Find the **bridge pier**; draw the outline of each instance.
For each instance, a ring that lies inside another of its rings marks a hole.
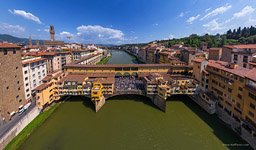
[[[146,96],[149,97],[155,106],[156,106],[161,110],[164,112],[166,111],[166,100],[157,95],[153,95],[149,96],[150,95]]]
[[[102,108],[105,103],[105,97],[103,97],[100,101],[96,101],[94,102],[95,106],[95,111],[97,112]]]

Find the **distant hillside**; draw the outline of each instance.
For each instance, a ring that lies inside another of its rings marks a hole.
[[[6,41],[7,42],[15,43],[24,44],[28,44],[29,43],[29,39],[27,38],[22,38],[16,37],[6,34],[0,34],[0,42]],[[36,44],[36,40],[32,40],[32,43],[35,44]],[[43,45],[43,41],[41,40],[39,40],[41,45],[42,43]]]
[[[191,36],[178,39],[164,40],[158,41],[156,42],[161,43],[168,47],[170,47],[175,44],[180,44],[182,43],[186,45],[186,46],[197,47],[197,48],[200,47],[202,42],[206,42],[207,43],[209,48],[214,47],[222,47],[223,45],[234,44],[256,44],[256,27],[252,26],[250,27],[244,27],[243,30],[240,26],[238,29],[231,30],[231,29],[226,32],[228,33],[224,34],[220,35],[221,34],[212,35],[206,34],[201,36],[194,34],[191,35]]]

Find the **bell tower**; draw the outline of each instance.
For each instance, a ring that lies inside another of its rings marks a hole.
[[[51,41],[55,41],[55,33],[54,26],[52,25],[50,25],[50,31],[49,29],[50,35],[50,37]]]

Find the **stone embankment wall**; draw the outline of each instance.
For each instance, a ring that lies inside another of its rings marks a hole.
[[[220,119],[224,122],[229,126],[231,127],[231,129],[240,135],[240,137],[250,144],[250,146],[254,149],[256,149],[256,137],[253,137],[253,135],[249,133],[246,129],[243,128],[243,126],[230,116],[221,108],[217,106],[216,107],[216,113]]]
[[[218,107],[216,104],[214,109],[208,106],[207,105],[207,104],[203,102],[203,100],[198,97],[190,96],[191,99],[195,102],[202,108],[207,112],[210,114],[212,114],[216,113],[218,117],[219,118],[234,131],[238,134],[240,135],[240,137],[250,144],[253,149],[256,149],[256,137],[254,137],[246,130],[242,127],[242,125],[225,112],[222,108]],[[227,143],[230,144],[236,144],[234,143]],[[238,144],[240,143],[235,143]]]
[[[15,137],[28,125],[31,121],[39,115],[40,111],[37,107],[34,107],[31,111],[22,118],[17,124],[2,137],[2,139],[0,139],[0,148],[1,150],[4,149],[5,146]]]
[[[210,114],[214,114],[215,112],[215,107],[213,108],[209,107],[205,101],[204,103],[204,99],[203,101],[199,96],[189,95],[190,98],[202,108],[207,112]]]

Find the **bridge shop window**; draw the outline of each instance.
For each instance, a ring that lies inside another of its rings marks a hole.
[[[122,71],[122,68],[115,68],[115,71]]]
[[[124,67],[123,70],[126,71],[130,71],[131,68],[129,67]]]
[[[138,71],[138,67],[132,67],[131,70],[134,71]]]

